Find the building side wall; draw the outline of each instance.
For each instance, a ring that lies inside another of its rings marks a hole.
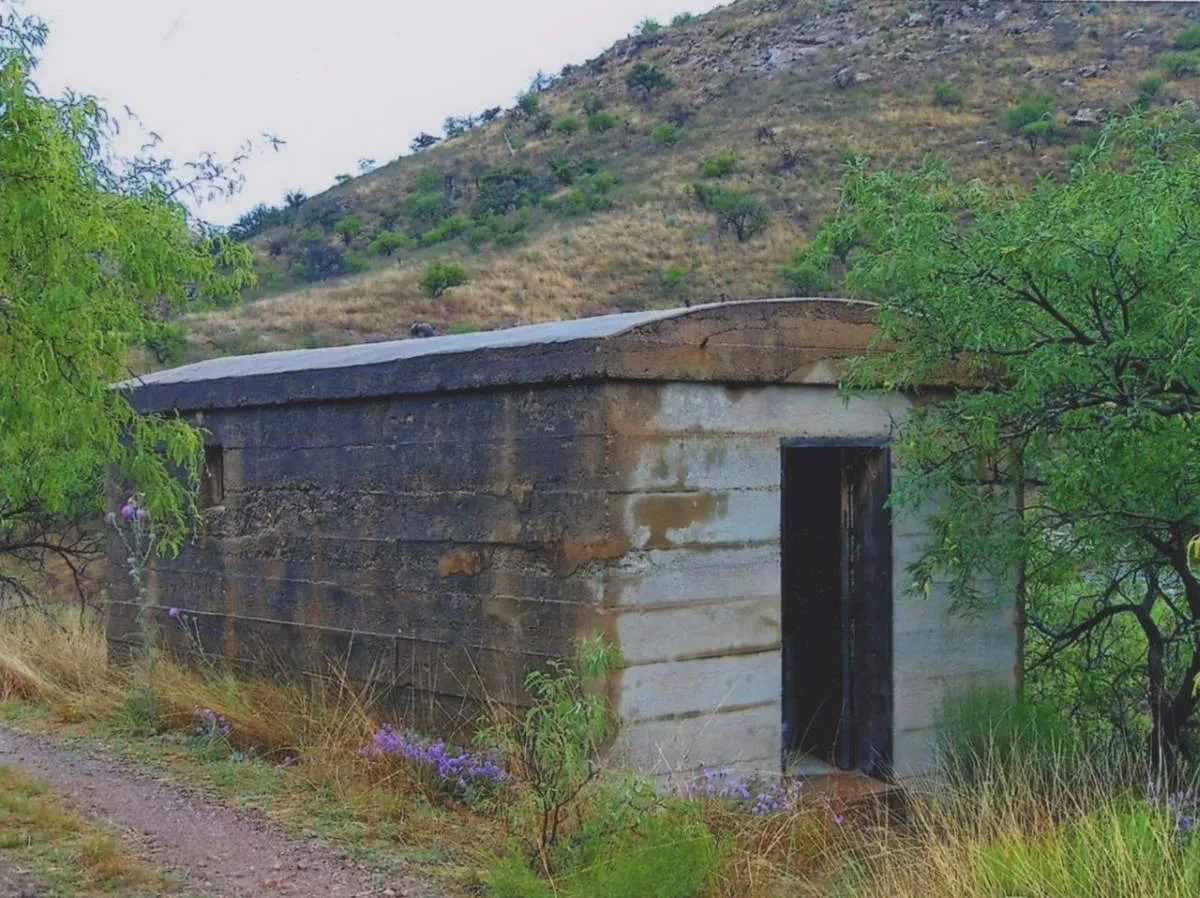
[[[340,664],[356,681],[371,681],[417,720],[442,726],[464,713],[473,720],[480,699],[521,702],[524,672],[553,656],[570,655],[577,633],[604,627],[588,565],[625,550],[614,538],[603,389],[586,386],[419,396],[382,400],[273,407],[208,413],[200,421],[223,451],[225,492],[219,507],[205,509],[202,533],[176,557],[155,563],[149,584],[158,606],[185,609],[184,622],[210,651],[251,664],[319,672]],[[129,588],[118,594],[109,635],[118,642],[134,637]],[[181,626],[166,628],[177,642],[185,637]]]
[[[737,389],[708,384],[629,385],[612,387],[616,469],[623,476],[613,504],[630,540],[630,552],[604,572],[602,599],[628,663],[612,690],[625,726],[616,753],[659,775],[709,764],[778,772],[781,752],[780,525],[781,442],[786,439],[887,437],[908,406],[903,397],[871,397],[844,403],[832,387],[788,386]],[[927,538],[923,521],[899,518],[894,526],[894,758],[900,775],[913,774],[930,765],[933,716],[946,686],[968,681],[1011,682],[1017,649],[1010,606],[977,621],[952,616],[941,584],[930,599],[909,597],[902,573]]]

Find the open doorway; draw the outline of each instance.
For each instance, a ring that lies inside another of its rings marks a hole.
[[[783,756],[785,769],[794,769],[800,759],[878,775],[890,767],[892,734],[892,593],[891,522],[886,503],[890,486],[890,454],[882,442],[809,441],[786,442],[782,451],[782,574]]]

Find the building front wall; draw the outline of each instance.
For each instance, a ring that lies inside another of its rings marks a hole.
[[[602,598],[628,662],[614,691],[624,726],[617,754],[658,775],[713,765],[778,773],[781,759],[781,614],[780,497],[782,441],[800,438],[887,438],[908,406],[900,395],[843,401],[833,387],[777,386],[737,389],[719,385],[682,383],[662,386],[624,384],[609,391],[621,480],[615,500],[630,540],[630,552],[603,573]],[[1017,647],[1012,603],[999,599],[993,612],[969,621],[950,613],[945,584],[936,584],[930,598],[909,596],[902,573],[929,538],[921,515],[896,520],[893,527],[894,607],[893,666],[894,704],[893,761],[898,776],[918,774],[932,764],[934,716],[947,688],[974,683],[1013,683]]]

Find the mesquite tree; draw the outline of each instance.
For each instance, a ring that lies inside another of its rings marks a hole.
[[[1072,674],[1117,688],[1137,684],[1133,703],[1145,720],[1152,756],[1170,763],[1187,755],[1198,699],[1196,684],[1200,668],[1200,581],[1188,553],[1200,530],[1200,133],[1192,106],[1148,116],[1137,114],[1108,123],[1089,158],[1022,193],[958,181],[935,159],[907,172],[869,172],[861,159],[848,168],[838,212],[798,260],[832,275],[849,294],[879,302],[880,338],[851,371],[848,388],[914,388],[942,380],[968,384],[931,403],[919,403],[898,429],[896,447],[904,472],[892,501],[904,512],[937,495],[944,501],[931,520],[936,537],[909,573],[914,590],[926,590],[935,574],[948,578],[956,600],[965,609],[987,600],[980,581],[1010,581],[1019,569],[1030,635],[1026,665],[1035,670],[1070,659],[1098,665]],[[1098,702],[1127,703],[1129,695],[1096,696]]]
[[[109,386],[128,377],[130,347],[152,343],[163,334],[166,316],[195,304],[231,302],[250,281],[249,251],[223,235],[200,227],[180,200],[202,200],[238,189],[237,170],[208,157],[177,170],[149,156],[119,158],[110,147],[115,123],[93,98],[72,94],[59,98],[43,96],[31,78],[47,30],[38,20],[6,17],[0,23],[0,586],[20,586],[19,568],[11,565],[13,555],[28,563],[51,553],[74,559],[82,543],[68,522],[97,515],[105,470],[112,465],[135,490],[166,548],[177,545],[185,531],[189,494],[186,474],[195,476],[203,447],[199,432],[179,418],[137,414],[124,393]]]

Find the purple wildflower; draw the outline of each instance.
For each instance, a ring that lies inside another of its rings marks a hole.
[[[127,502],[121,507],[120,512],[121,516],[127,520],[133,518],[138,512],[137,507],[131,502]]]
[[[168,608],[166,613],[168,617],[175,619],[175,618],[179,618],[181,612],[179,608],[175,606],[172,606]]]
[[[726,800],[737,808],[758,816],[791,810],[799,797],[803,784],[798,781],[775,780],[768,782],[757,776],[739,775],[729,770],[716,770],[704,767],[698,775],[680,785],[677,790],[683,797],[693,797],[706,796]]]
[[[430,771],[440,783],[459,792],[465,792],[473,785],[499,785],[508,781],[509,776],[506,770],[493,758],[473,754],[467,750],[451,750],[442,738],[427,742],[415,734],[409,733],[401,734],[392,727],[385,724],[377,729],[371,741],[357,752],[361,757],[377,757],[383,755],[401,756]]]

